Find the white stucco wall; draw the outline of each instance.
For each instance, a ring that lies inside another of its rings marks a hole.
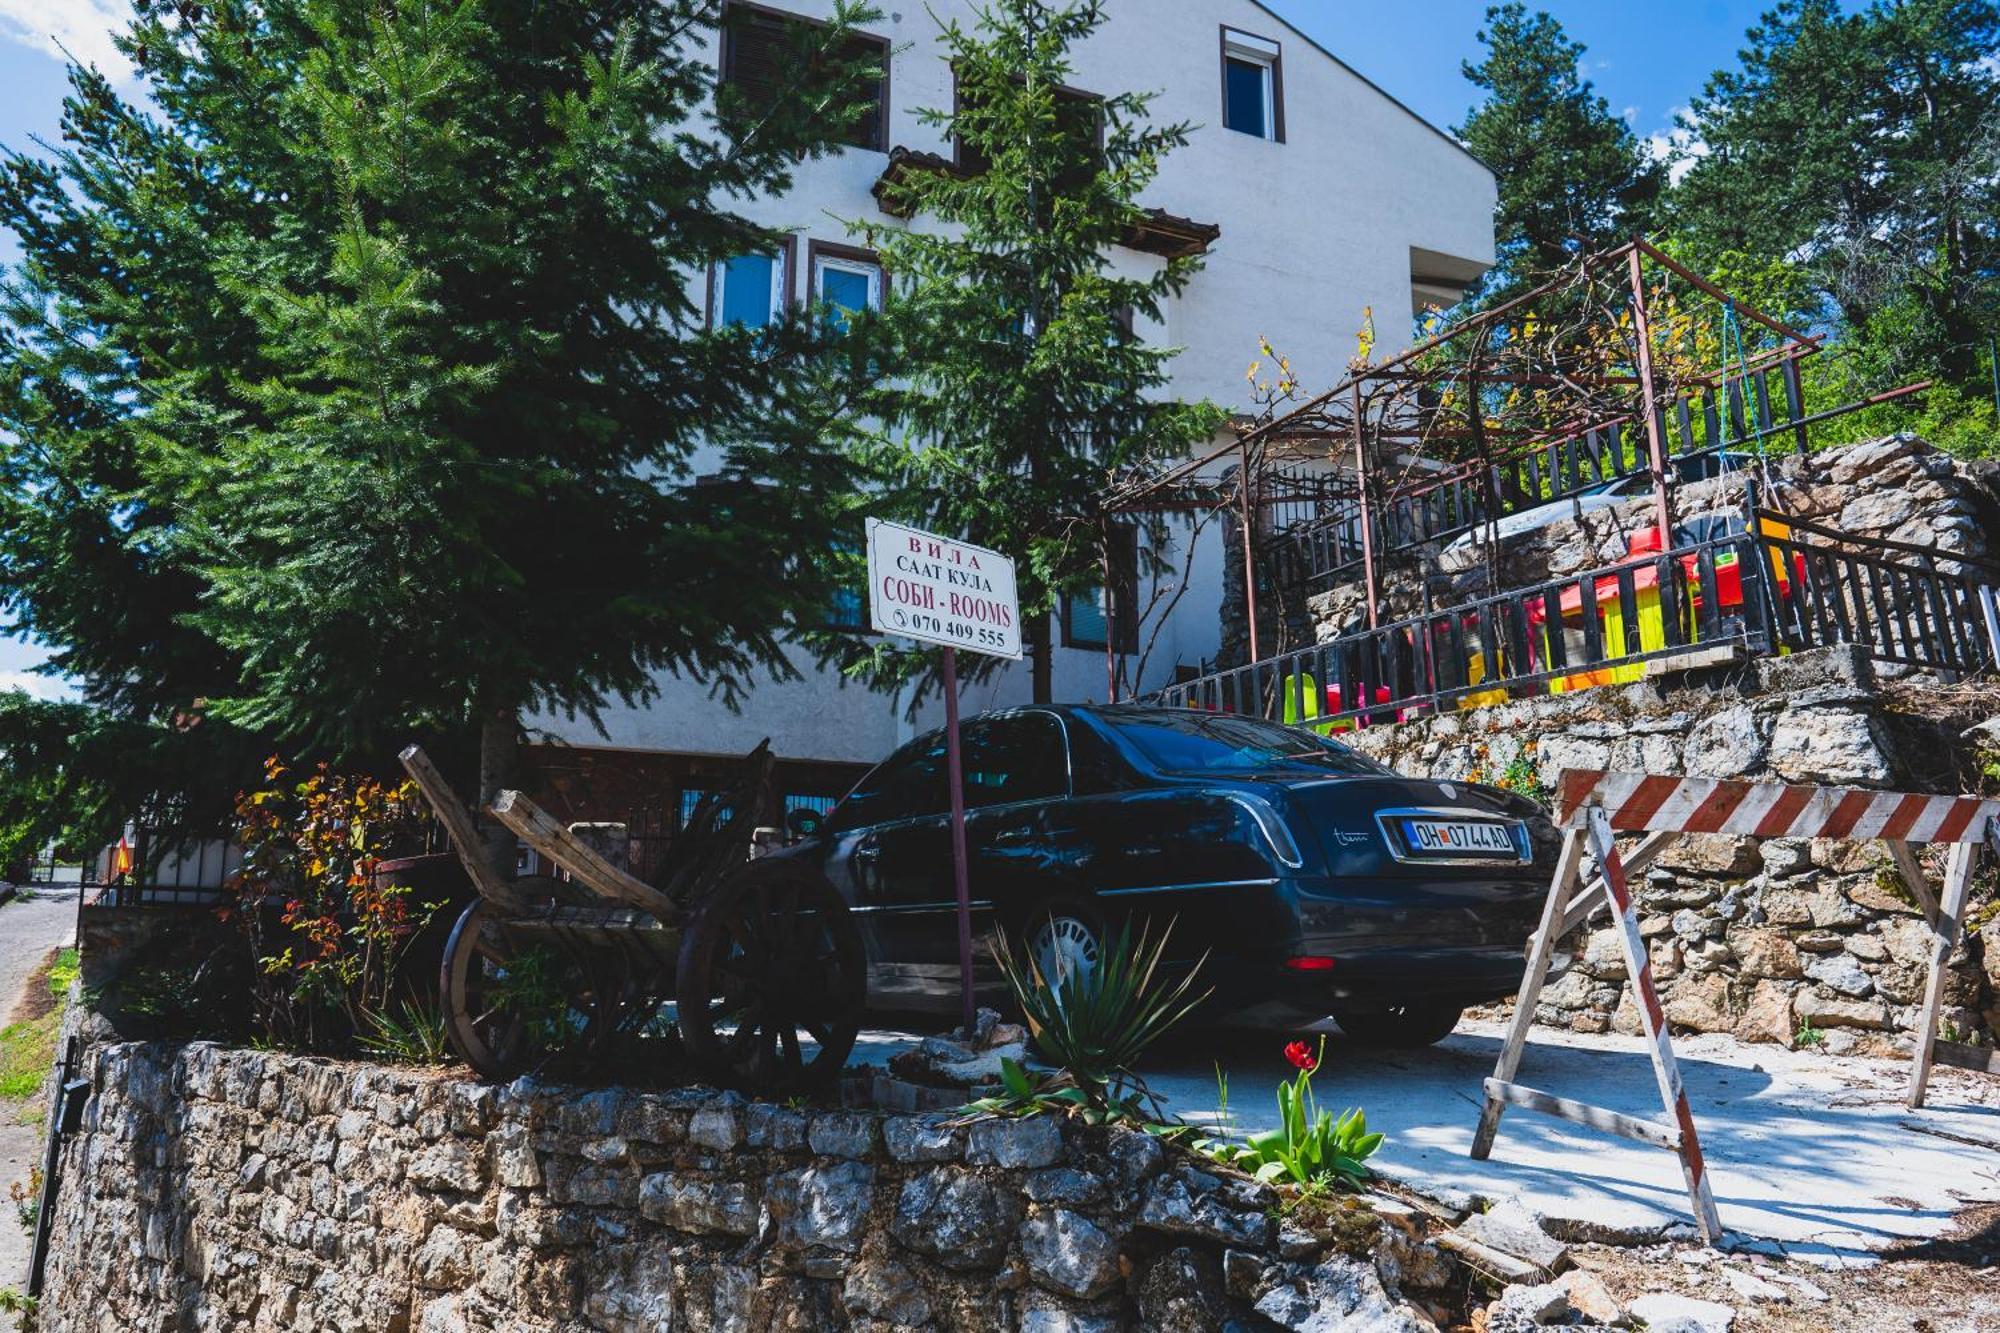
[[[1154,118],[1194,123],[1191,141],[1167,158],[1145,202],[1222,228],[1203,271],[1166,311],[1165,328],[1140,326],[1140,336],[1183,349],[1173,365],[1175,397],[1211,399],[1232,410],[1247,408],[1244,372],[1264,337],[1289,357],[1308,392],[1337,381],[1352,355],[1365,308],[1373,307],[1378,356],[1408,341],[1413,246],[1482,266],[1492,262],[1494,183],[1490,173],[1450,141],[1252,0],[1114,0],[1106,27],[1075,53],[1074,85],[1093,92],[1155,89]],[[607,711],[605,736],[581,722],[538,718],[533,724],[575,743],[720,754],[741,753],[768,735],[781,755],[872,762],[912,732],[900,703],[821,675],[802,657],[803,682],[759,683],[743,714],[729,714],[697,683],[665,678],[660,698],[646,708]],[[936,17],[972,22],[969,0],[885,0],[883,19],[870,29],[892,43],[889,144],[950,154],[950,145],[917,118],[918,107],[949,107],[952,77],[936,45]],[[798,235],[792,294],[804,297],[807,239],[851,244],[850,221],[890,225],[869,194],[887,154],[851,149],[802,167],[789,195],[752,202],[745,212]],[[1189,588],[1158,638],[1143,624],[1139,642],[1155,642],[1141,688],[1171,680],[1176,663],[1199,665],[1217,652],[1227,528],[1212,520],[1195,543]],[[1223,24],[1281,43],[1284,143],[1260,140],[1222,127],[1221,32]],[[1078,702],[1106,697],[1103,652],[1058,648],[1054,671],[1056,698]],[[1026,664],[964,693],[969,711],[1028,700]],[[822,18],[831,0],[782,0],[778,7]],[[1120,268],[1142,273],[1160,261],[1122,250],[1112,258]]]

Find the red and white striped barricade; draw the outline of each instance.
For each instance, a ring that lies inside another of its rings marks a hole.
[[[1933,933],[1933,950],[1912,1072],[1910,1106],[1921,1106],[1932,1062],[2000,1074],[2000,1053],[1936,1039],[1947,961],[1959,937],[1969,888],[1985,841],[2000,839],[2000,800],[1583,770],[1561,775],[1555,814],[1566,836],[1494,1075],[1486,1081],[1484,1105],[1470,1155],[1488,1157],[1505,1107],[1522,1107],[1674,1151],[1681,1161],[1697,1226],[1706,1242],[1722,1234],[1688,1100],[1680,1079],[1630,884],[1684,833],[1877,841],[1884,842]],[[1555,942],[1607,904],[1615,921],[1668,1121],[1660,1123],[1569,1100],[1515,1082],[1528,1030],[1553,957]],[[1923,874],[1912,844],[1949,843],[1951,850],[1941,899]],[[1614,843],[1615,833],[1644,833],[1636,848],[1621,854]],[[1595,862],[1595,874],[1584,883],[1583,862],[1586,848]]]

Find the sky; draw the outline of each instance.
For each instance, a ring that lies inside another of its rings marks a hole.
[[[1643,138],[1664,143],[1674,119],[1714,69],[1734,63],[1743,32],[1771,0],[1675,0],[1672,4],[1634,5],[1618,0],[1544,0],[1544,5],[1586,49],[1585,72],[1612,107]],[[1479,94],[1462,76],[1461,63],[1479,54],[1477,36],[1486,0],[1410,0],[1388,5],[1376,0],[1268,0],[1269,7],[1427,120],[1445,129],[1460,122]],[[105,34],[128,12],[126,0],[0,0],[0,144],[20,148],[36,137],[54,139],[64,90],[62,50],[98,64],[123,82],[131,75]],[[36,647],[0,637],[0,691],[16,686],[47,695],[60,687],[28,670],[44,656]],[[0,237],[0,263],[15,255],[9,238]],[[1136,0],[1140,3],[1191,3],[1187,0]]]

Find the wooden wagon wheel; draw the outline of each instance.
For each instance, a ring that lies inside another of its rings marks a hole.
[[[767,1093],[789,1091],[829,1080],[842,1068],[858,1034],[866,986],[864,953],[860,935],[847,906],[824,876],[802,861],[780,859],[749,862],[720,883],[701,906],[685,935],[676,973],[677,1016],[685,1049],[698,1074],[721,1084]]]
[[[469,904],[453,929],[442,961],[440,985],[446,1034],[455,1051],[484,1079],[503,1081],[559,1063],[572,1064],[587,1061],[607,1026],[598,998],[605,981],[577,952],[538,942],[524,945],[508,932],[485,900]]]

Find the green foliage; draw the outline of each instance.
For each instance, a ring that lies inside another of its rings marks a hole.
[[[1919,378],[1938,378],[1948,387],[1923,399],[1862,414],[1823,436],[1826,443],[1897,429],[1916,429],[1960,452],[1991,451],[1995,434],[1987,340],[2000,330],[2000,65],[2000,7],[1991,0],[1878,0],[1858,10],[1830,0],[1783,0],[1747,32],[1738,67],[1717,71],[1694,102],[1683,129],[1704,147],[1672,194],[1670,216],[1683,253],[1699,267],[1722,274],[1747,267],[1769,278],[1741,294],[1775,312],[1832,332],[1842,356],[1806,370],[1819,378],[1816,408]]]
[[[0,1102],[19,1102],[33,1097],[40,1088],[53,1062],[60,1014],[50,1013],[0,1028]]]
[[[47,982],[51,997],[59,1003],[67,997],[70,988],[80,975],[80,954],[76,948],[62,948],[48,969]]]
[[[1458,132],[1499,177],[1499,264],[1481,293],[1490,302],[1564,266],[1578,246],[1603,246],[1650,228],[1667,252],[1746,303],[1826,338],[1827,352],[1802,363],[1807,412],[1821,411],[1919,380],[1935,381],[1928,393],[1876,406],[1814,427],[1818,448],[1908,430],[1964,458],[2000,451],[1993,339],[2000,334],[2000,63],[2000,0],[1781,0],[1746,32],[1737,61],[1712,75],[1675,132],[1675,161],[1655,163],[1579,72],[1580,47],[1549,17],[1510,3],[1487,11],[1486,58],[1466,72],[1487,94]]]
[[[422,849],[429,811],[413,781],[391,787],[369,778],[337,774],[322,766],[289,783],[284,768],[273,759],[264,785],[239,797],[237,838],[244,851],[231,916],[241,928],[259,979],[254,988],[260,1026],[274,1041],[308,1049],[337,1049],[350,1040],[385,1034],[377,1024],[391,1019],[396,981],[409,944],[442,904],[415,901],[409,889],[378,872],[381,862]]]
[[[67,948],[52,953],[29,980],[32,988],[38,977],[47,997],[45,1003],[32,993],[24,997],[25,1017],[0,1029],[0,1103],[29,1101],[40,1090],[54,1063],[58,1036],[71,983],[76,979],[80,967],[77,949]]]
[[[1322,1036],[1317,1056],[1306,1057],[1295,1077],[1279,1084],[1276,1093],[1279,1112],[1279,1127],[1250,1137],[1241,1144],[1203,1140],[1195,1146],[1217,1161],[1244,1168],[1266,1183],[1288,1182],[1310,1192],[1338,1185],[1360,1187],[1371,1175],[1365,1161],[1379,1149],[1385,1135],[1367,1130],[1365,1114],[1360,1108],[1351,1108],[1338,1117],[1318,1107],[1310,1082],[1325,1049]]]
[[[189,741],[234,727],[256,731],[267,748],[377,757],[413,732],[455,735],[526,708],[582,711],[647,695],[660,670],[709,680],[731,702],[758,669],[783,670],[787,625],[824,605],[833,585],[815,554],[843,533],[853,482],[834,333],[797,316],[766,330],[704,327],[704,277],[712,262],[781,245],[782,235],[733,211],[739,200],[785,190],[798,163],[831,151],[863,69],[839,53],[860,7],[840,0],[831,27],[804,29],[789,81],[751,109],[731,87],[713,116],[715,0],[519,3],[514,0],[219,0],[199,6],[142,4],[121,45],[137,65],[146,98],[129,100],[96,71],[73,68],[60,143],[48,158],[17,150],[0,162],[0,216],[24,256],[0,295],[0,612],[53,647],[55,663],[108,718]]]
[[[1184,1131],[1178,1126],[1163,1123],[1156,1105],[1135,1078],[1132,1086],[1094,1097],[1068,1070],[1047,1073],[1032,1071],[1018,1061],[1002,1057],[1001,1092],[969,1102],[961,1111],[968,1117],[986,1115],[1013,1117],[1046,1114],[1071,1115],[1087,1125],[1119,1124],[1172,1138]]]
[[[1025,1018],[1035,1047],[1061,1071],[1060,1080],[1034,1085],[1010,1079],[1007,1096],[1015,1102],[1028,1098],[1098,1116],[1113,1114],[1137,1119],[1140,1103],[1151,1100],[1135,1070],[1145,1051],[1192,1012],[1210,993],[1193,989],[1205,957],[1176,979],[1161,973],[1172,927],[1152,938],[1149,927],[1134,933],[1128,923],[1104,942],[1095,969],[1077,969],[1057,978],[1045,977],[1036,959],[1017,960],[1003,935],[996,947],[996,959]]]
[[[82,859],[118,836],[127,818],[158,814],[155,794],[187,792],[191,798],[171,811],[173,820],[206,827],[226,814],[229,782],[249,775],[252,756],[238,733],[212,726],[177,730],[172,726],[119,720],[104,710],[80,703],[39,700],[19,691],[0,692],[0,879],[20,879],[52,843],[65,858]]]
[[[0,1313],[19,1314],[32,1321],[38,1310],[39,1302],[36,1298],[24,1295],[19,1289],[10,1285],[0,1287]],[[24,1324],[24,1329],[33,1329],[33,1322]]]
[[[1802,1019],[1799,1023],[1793,1037],[1794,1048],[1815,1048],[1823,1044],[1825,1037],[1824,1031],[1815,1027],[1809,1019]]]
[[[877,460],[893,481],[881,498],[887,513],[1000,550],[1017,559],[1024,638],[1034,661],[1036,699],[1049,699],[1049,616],[1061,594],[1097,587],[1111,517],[1099,508],[1109,478],[1150,458],[1174,458],[1211,439],[1224,423],[1218,407],[1163,400],[1173,350],[1135,337],[1132,322],[1160,321],[1165,301],[1182,291],[1201,265],[1198,256],[1171,257],[1146,276],[1125,276],[1111,265],[1111,250],[1146,213],[1139,201],[1167,153],[1187,142],[1189,126],[1148,121],[1150,95],[1127,91],[1084,102],[1064,89],[1074,81],[1069,52],[1104,23],[1103,0],[993,0],[970,27],[944,20],[940,43],[954,73],[955,104],[917,113],[983,170],[907,169],[886,193],[885,208],[913,217],[910,229],[859,228],[895,280],[894,299],[877,329],[900,376],[869,404],[896,434]],[[919,678],[935,655],[845,636],[824,646],[853,673],[886,683]],[[1141,542],[1143,574],[1165,568],[1166,526],[1152,521]],[[984,672],[992,658],[965,665]]]
[[[1546,11],[1530,14],[1521,2],[1490,6],[1479,39],[1487,49],[1483,61],[1463,63],[1464,77],[1489,94],[1455,131],[1474,155],[1496,171],[1500,194],[1495,233],[1501,261],[1485,286],[1488,300],[1503,300],[1570,262],[1580,251],[1603,248],[1647,228],[1665,181],[1664,167],[1650,159],[1627,125],[1578,71],[1583,50]]]
[[[456,1058],[451,1049],[441,1012],[435,1007],[405,1001],[393,1008],[370,1008],[363,1013],[364,1031],[356,1043],[367,1054],[396,1063],[429,1066],[449,1064]]]
[[[1497,787],[1526,796],[1543,804],[1548,803],[1552,794],[1541,778],[1538,760],[1538,745],[1533,741],[1527,741],[1494,780]]]
[[[489,984],[488,994],[495,1009],[520,1016],[526,1025],[530,1041],[538,1050],[559,1051],[575,1036],[575,1017],[570,1010],[566,973],[570,965],[552,949],[538,946],[521,949],[510,958],[505,974]]]

